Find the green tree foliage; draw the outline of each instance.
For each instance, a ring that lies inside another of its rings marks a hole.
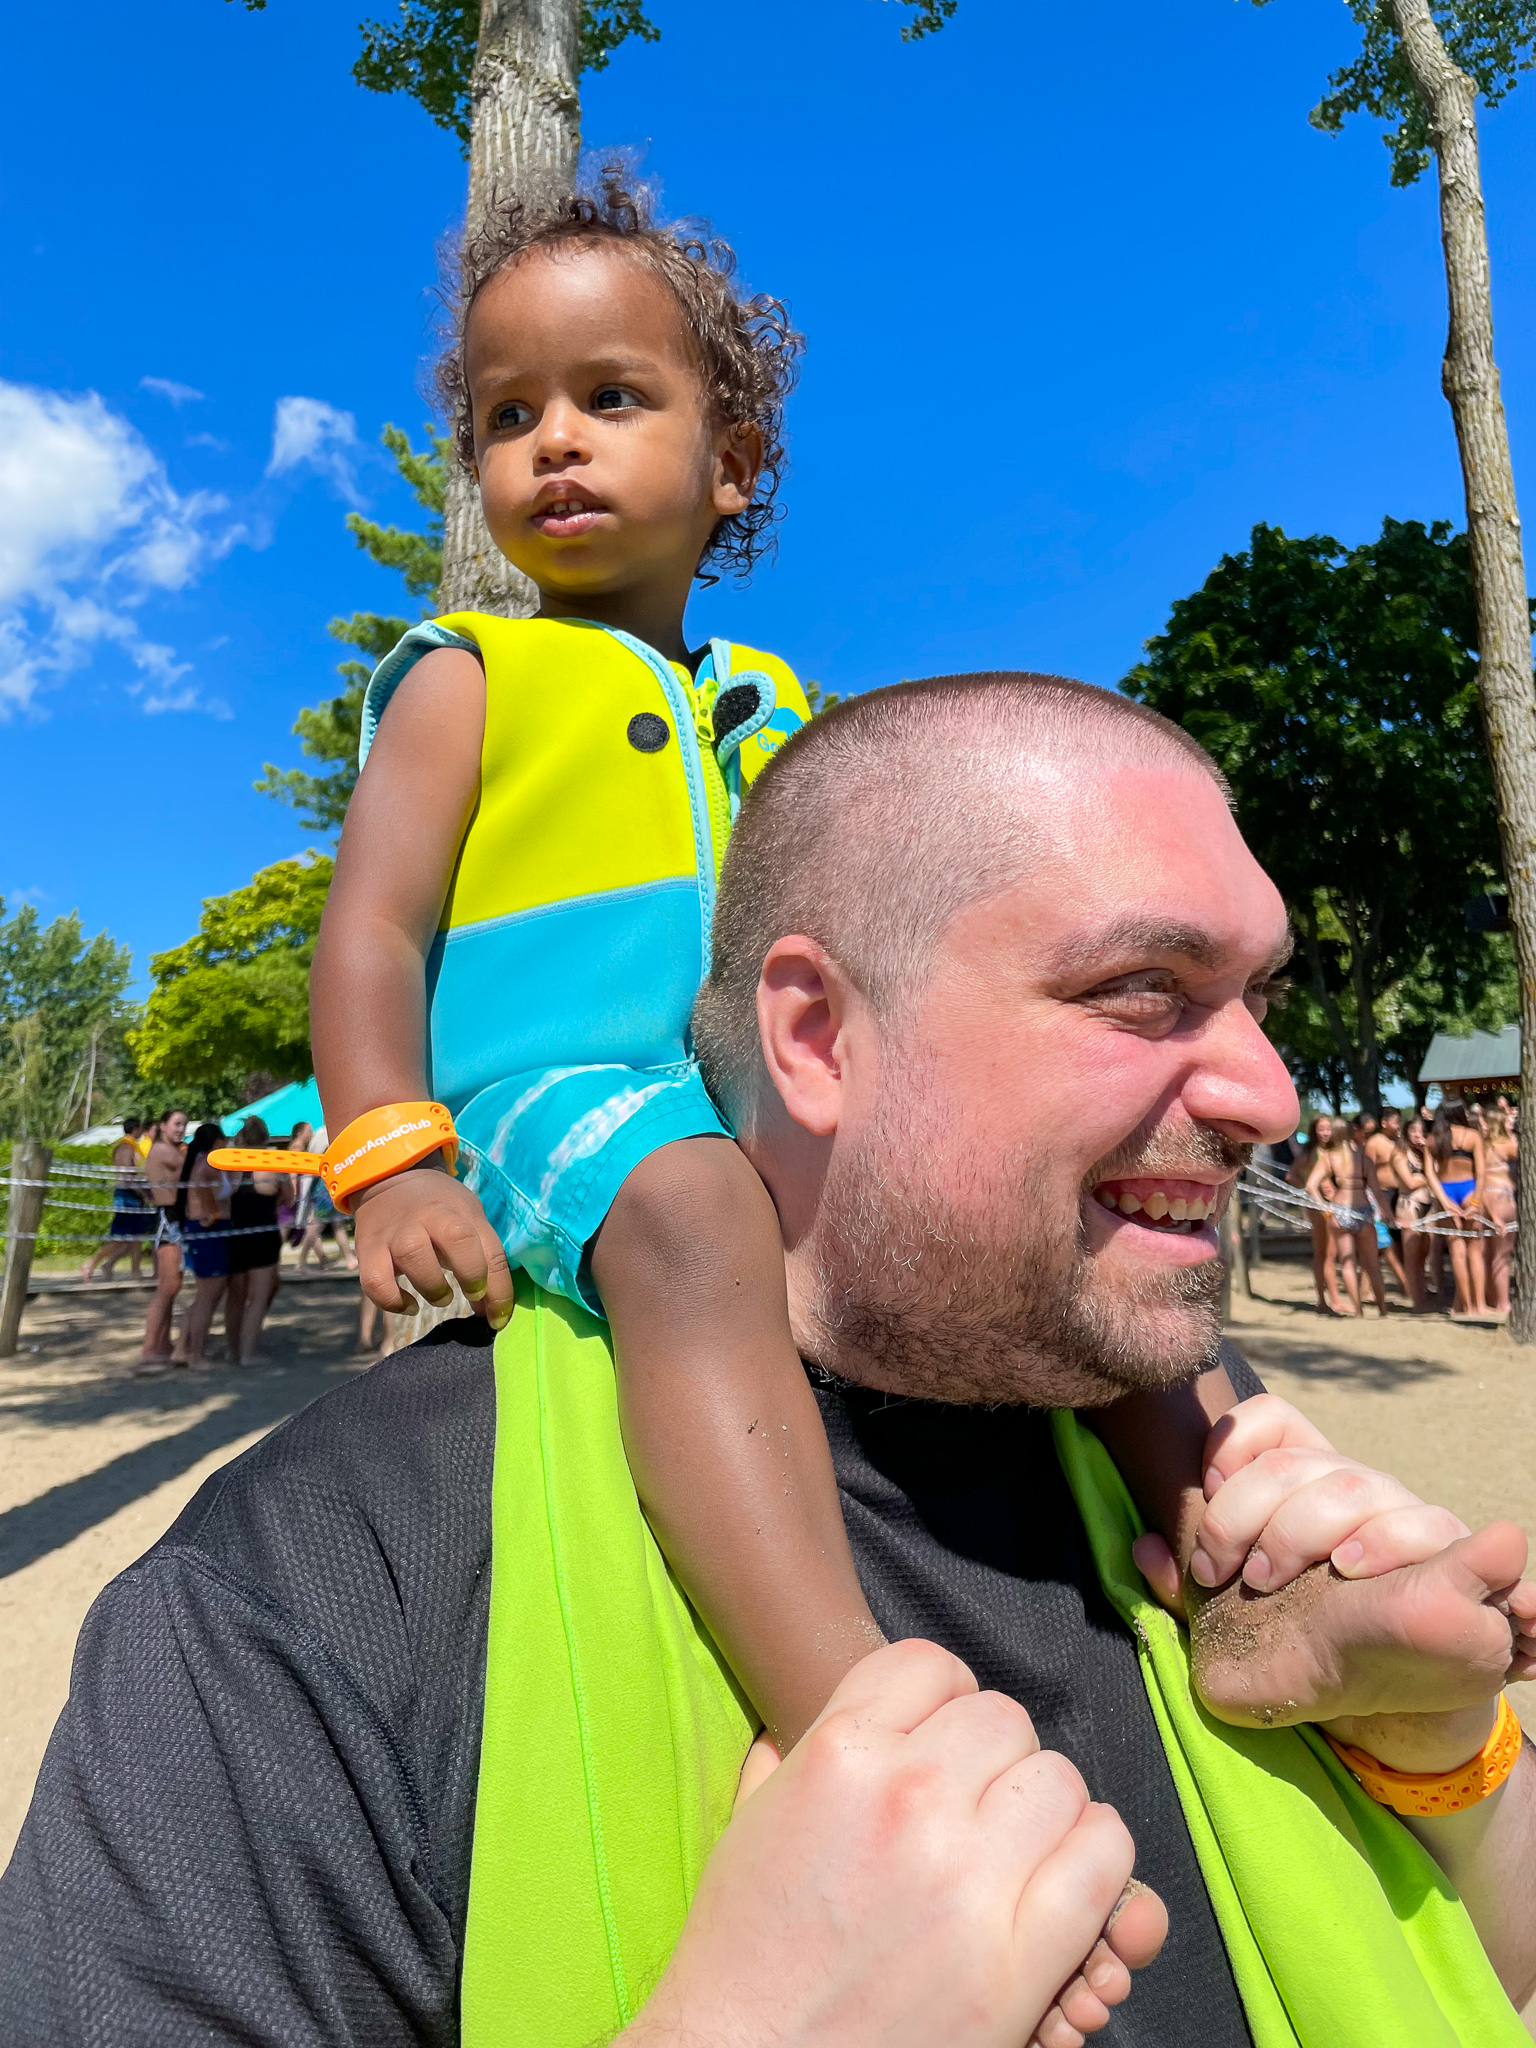
[[[0,1136],[56,1140],[84,1122],[88,1084],[95,1121],[132,1108],[132,1069],[123,1038],[136,1013],[122,1000],[131,975],[131,954],[103,933],[86,942],[78,913],[58,918],[44,928],[32,906],[24,906],[9,917],[0,914]]]
[[[393,647],[411,623],[406,618],[356,612],[348,619],[332,619],[327,630],[339,641],[357,647],[369,659],[344,661],[337,666],[344,685],[340,694],[300,711],[293,729],[306,756],[326,765],[321,773],[267,763],[255,788],[294,806],[305,829],[318,833],[339,832],[356,778],[361,711],[367,683],[374,667]],[[431,601],[441,572],[443,515],[448,440],[427,427],[428,448],[415,450],[405,432],[386,424],[381,438],[429,519],[422,532],[383,526],[352,512],[345,519],[359,546],[382,566],[399,571],[411,596],[428,599],[422,615],[430,615]]]
[[[1358,1100],[1375,1110],[1384,1072],[1415,1070],[1431,1020],[1470,1016],[1496,971],[1489,941],[1468,931],[1463,905],[1499,873],[1495,808],[1477,712],[1476,616],[1468,579],[1466,540],[1448,526],[1386,520],[1379,539],[1350,550],[1324,534],[1295,540],[1272,526],[1254,527],[1248,552],[1224,557],[1199,591],[1175,604],[1166,631],[1147,643],[1146,658],[1124,680],[1127,693],[1178,722],[1209,750],[1230,779],[1247,841],[1285,896],[1299,940],[1297,972],[1311,1003],[1280,1011],[1272,1033],[1303,1065],[1341,1061]],[[1332,1041],[1331,1055],[1320,1048],[1320,1026]]]
[[[229,895],[205,900],[197,934],[184,944],[150,959],[155,984],[131,1043],[144,1079],[182,1096],[190,1089],[199,1090],[198,1104],[227,1109],[263,1090],[245,1085],[252,1075],[269,1084],[303,1078],[311,1072],[308,1023],[308,982],[315,941],[334,865],[328,857],[313,855],[278,862]]]
[[[1308,116],[1314,126],[1326,132],[1339,132],[1347,116],[1361,111],[1389,124],[1384,140],[1392,157],[1392,184],[1403,187],[1414,182],[1429,165],[1432,149],[1428,110],[1415,88],[1398,37],[1391,0],[1345,0],[1362,31],[1362,48],[1353,62],[1328,76],[1329,91]],[[1519,73],[1536,65],[1536,6],[1527,0],[1430,0],[1430,9],[1453,62],[1473,79],[1485,104],[1494,107],[1517,85]]]
[[[400,0],[394,19],[361,23],[362,48],[352,73],[359,85],[381,93],[405,92],[416,101],[438,125],[454,135],[467,155],[470,132],[470,84],[480,23],[480,0]],[[605,70],[612,52],[632,36],[654,43],[661,33],[647,17],[640,0],[585,0],[581,8],[579,53],[582,72]],[[264,11],[268,0],[243,0],[248,11]],[[937,0],[938,6],[952,12],[956,0]]]

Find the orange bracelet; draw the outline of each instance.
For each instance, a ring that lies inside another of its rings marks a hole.
[[[365,1113],[348,1124],[324,1154],[257,1148],[223,1148],[208,1153],[209,1164],[217,1169],[319,1174],[336,1208],[349,1214],[351,1199],[370,1186],[414,1165],[441,1149],[449,1173],[453,1171],[460,1148],[450,1111],[437,1102],[390,1104]]]
[[[328,1148],[320,1171],[334,1205],[344,1213],[349,1213],[351,1199],[363,1190],[441,1150],[448,1170],[452,1174],[458,1155],[458,1139],[450,1112],[440,1103],[422,1102],[388,1105],[365,1113],[349,1123]]]
[[[1406,1817],[1435,1817],[1460,1812],[1482,1801],[1509,1777],[1522,1745],[1522,1728],[1506,1697],[1501,1693],[1495,1726],[1483,1747],[1465,1763],[1443,1774],[1425,1775],[1400,1772],[1383,1765],[1372,1756],[1325,1733],[1325,1739],[1371,1798]]]

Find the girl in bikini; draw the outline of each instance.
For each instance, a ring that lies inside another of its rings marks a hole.
[[[1331,1212],[1327,1219],[1329,1256],[1337,1261],[1349,1308],[1335,1311],[1362,1317],[1360,1270],[1363,1266],[1379,1316],[1386,1316],[1387,1310],[1376,1239],[1375,1220],[1367,1194],[1377,1192],[1376,1169],[1355,1139],[1348,1125],[1335,1126],[1338,1134],[1331,1144],[1321,1146],[1307,1179],[1307,1192],[1330,1202]],[[1332,1196],[1322,1196],[1323,1185],[1332,1182]]]
[[[1443,1208],[1454,1217],[1476,1217],[1484,1212],[1485,1146],[1464,1101],[1454,1098],[1443,1102],[1435,1113],[1427,1155],[1428,1175]],[[1455,1289],[1454,1318],[1487,1319],[1485,1247],[1481,1236],[1470,1235],[1451,1238],[1451,1255]]]
[[[1488,1263],[1488,1296],[1491,1315],[1506,1320],[1510,1311],[1510,1274],[1517,1206],[1518,1140],[1510,1128],[1508,1113],[1500,1106],[1487,1111],[1488,1135],[1485,1146],[1484,1201],[1488,1219],[1499,1226],[1499,1233],[1486,1248]]]
[[[1406,1290],[1414,1313],[1428,1313],[1430,1308],[1425,1270],[1432,1239],[1415,1226],[1437,1205],[1426,1167],[1427,1130],[1421,1117],[1415,1115],[1404,1129],[1393,1153],[1393,1174],[1398,1188],[1397,1217],[1402,1233]]]
[[[1330,1249],[1327,1213],[1315,1208],[1307,1211],[1312,1243],[1312,1269],[1318,1310],[1323,1313],[1342,1314],[1346,1312],[1337,1292],[1337,1276]],[[1312,1118],[1306,1139],[1285,1177],[1291,1185],[1311,1191],[1311,1175],[1320,1153],[1333,1142],[1335,1120],[1326,1113]],[[1317,1197],[1324,1202],[1333,1200],[1332,1182],[1325,1176],[1318,1184]]]

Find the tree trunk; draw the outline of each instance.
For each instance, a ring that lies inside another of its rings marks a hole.
[[[1493,348],[1490,268],[1479,166],[1474,82],[1451,61],[1425,0],[1391,0],[1405,60],[1430,119],[1439,175],[1441,225],[1449,304],[1449,329],[1441,381],[1452,410],[1464,477],[1471,570],[1478,616],[1480,692],[1497,801],[1502,855],[1519,970],[1522,1041],[1522,1103],[1536,1105],[1536,705],[1529,603],[1508,436]],[[1516,1294],[1510,1328],[1518,1343],[1536,1343],[1536,1172],[1523,1174],[1514,1264]]]
[[[578,89],[580,0],[483,0],[471,90],[472,112],[466,239],[478,233],[495,203],[532,184],[574,184],[580,141],[580,105]],[[532,584],[501,555],[485,528],[476,484],[455,466],[450,468],[445,503],[443,569],[437,596],[438,611],[478,610],[511,617],[527,616],[536,602]]]

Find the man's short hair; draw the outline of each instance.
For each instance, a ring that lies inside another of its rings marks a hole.
[[[959,912],[1011,885],[1048,832],[1050,820],[1021,818],[1016,801],[1018,756],[1115,764],[1160,760],[1204,774],[1231,802],[1229,787],[1209,755],[1184,730],[1132,699],[1069,678],[1023,672],[989,672],[908,682],[846,700],[791,736],[746,795],[726,853],[714,922],[711,968],[693,1010],[694,1043],[709,1089],[741,1129],[750,1123],[762,1073],[755,995],[763,959],[777,938],[799,931],[816,940],[845,970],[878,1013],[889,1018],[924,987],[937,943]]]

